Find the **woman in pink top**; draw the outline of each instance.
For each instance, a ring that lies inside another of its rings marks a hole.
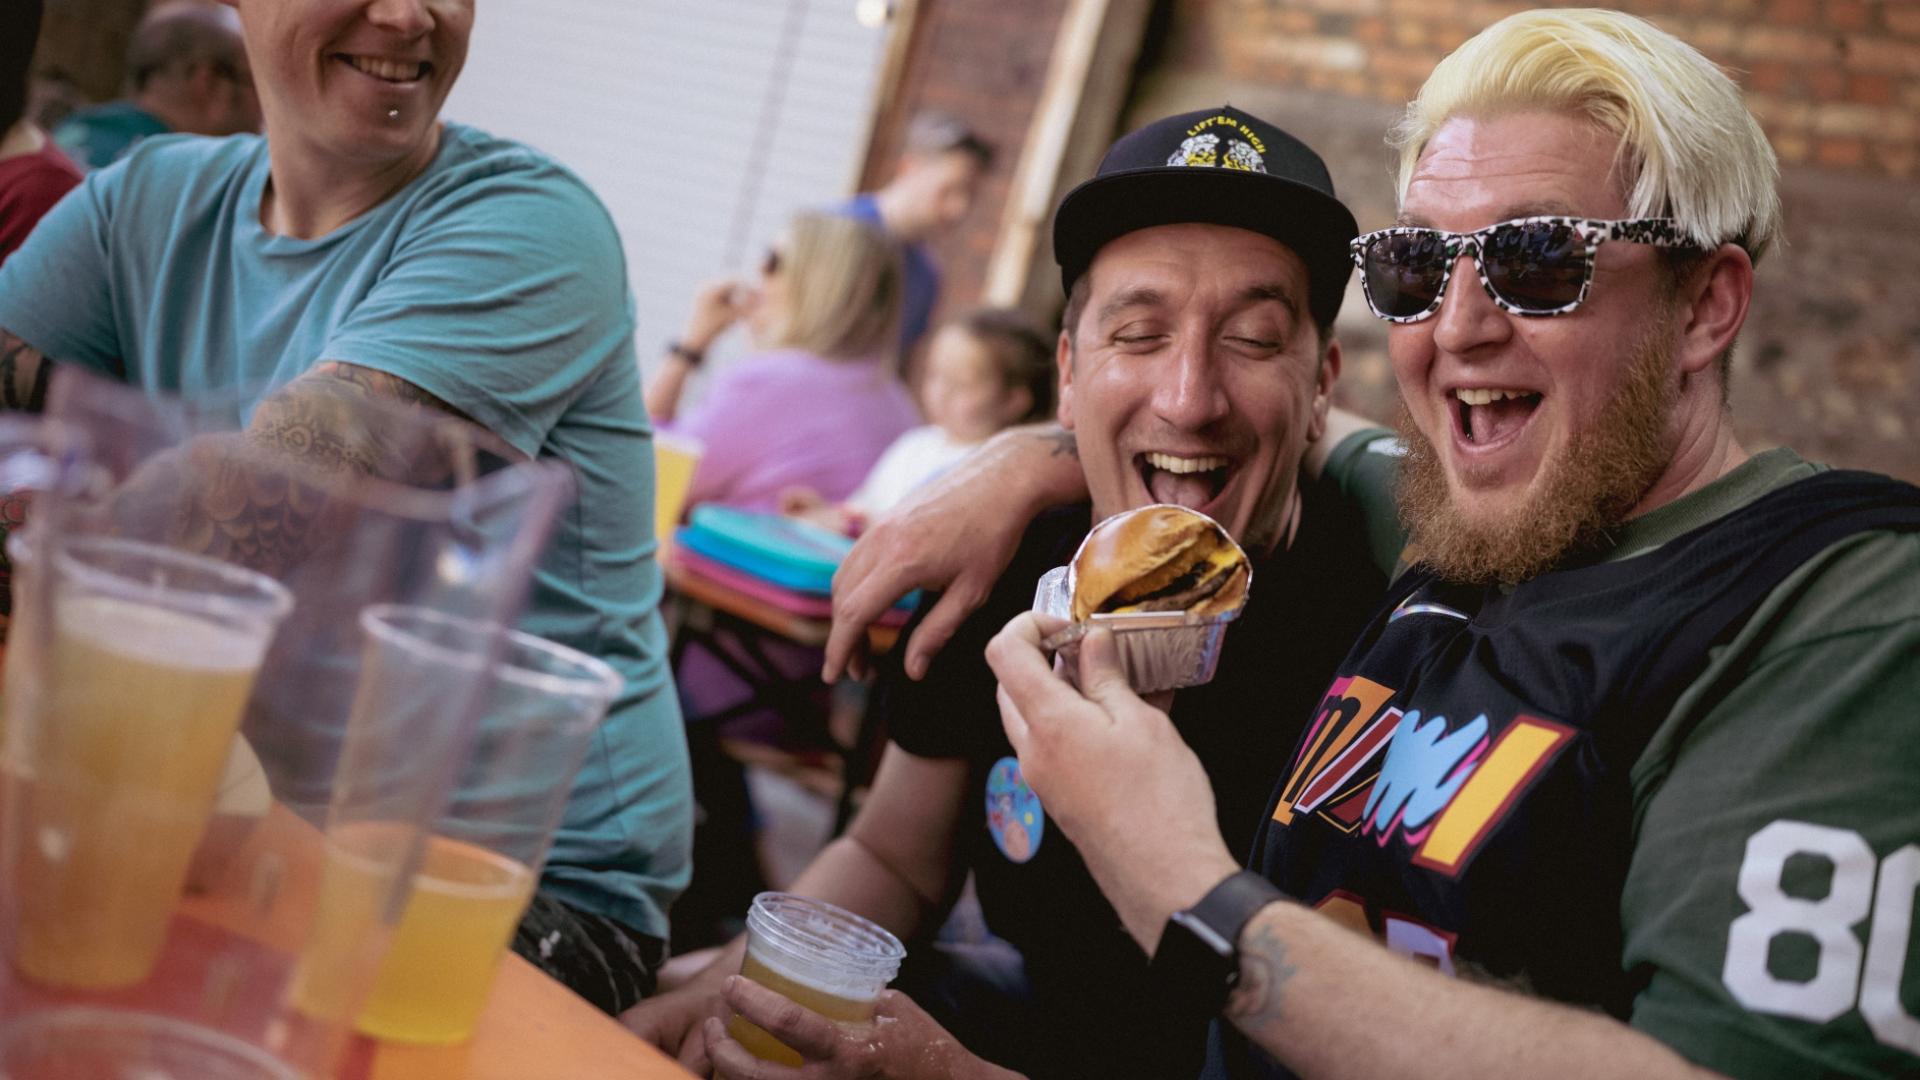
[[[911,397],[894,375],[903,279],[893,244],[876,227],[852,218],[808,213],[798,215],[766,258],[757,290],[726,281],[702,289],[683,335],[646,392],[648,410],[663,428],[704,442],[687,503],[717,501],[752,509],[776,511],[782,491],[810,487],[838,501],[853,493],[893,439],[921,422]],[[687,726],[698,814],[693,883],[674,908],[674,951],[683,951],[719,940],[715,926],[740,915],[762,884],[753,842],[754,816],[740,766],[720,749],[721,736],[800,747],[824,742],[825,690],[817,681],[821,652],[755,632],[749,642],[721,629],[700,642],[683,643],[674,671]],[[743,320],[759,352],[719,372],[701,403],[676,416],[684,382],[718,334]],[[762,695],[740,675],[748,669],[784,685],[782,693]]]
[[[702,288],[682,338],[671,346],[666,363],[647,390],[647,408],[663,429],[700,440],[705,446],[687,499],[689,505],[708,501],[772,511],[787,488],[810,487],[835,500],[852,494],[891,441],[921,421],[911,396],[893,374],[903,282],[896,247],[878,228],[856,219],[820,213],[798,214],[764,261],[758,289],[728,281]],[[685,381],[719,333],[743,319],[758,352],[718,373],[701,403],[681,413],[677,409]]]

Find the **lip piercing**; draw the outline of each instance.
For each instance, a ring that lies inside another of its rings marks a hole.
[[[400,115],[400,111],[397,109],[390,109],[387,115],[389,119],[398,119]]]

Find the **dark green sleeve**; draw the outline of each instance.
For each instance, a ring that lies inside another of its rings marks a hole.
[[[1626,965],[1649,979],[1635,1006],[1631,1023],[1701,1065],[1736,1077],[1920,1076],[1920,934],[1915,933],[1916,887],[1920,887],[1920,536],[1870,532],[1832,547],[1777,588],[1684,696],[1633,772],[1639,828],[1622,907]]]
[[[1395,433],[1383,428],[1371,428],[1349,435],[1332,451],[1322,475],[1322,483],[1330,483],[1363,517],[1369,548],[1375,565],[1391,579],[1396,571],[1406,538],[1398,513],[1394,491],[1403,452]]]

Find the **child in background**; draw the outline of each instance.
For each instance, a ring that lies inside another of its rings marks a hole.
[[[883,453],[860,486],[843,504],[833,504],[809,488],[792,488],[782,494],[781,512],[855,536],[868,522],[888,512],[916,487],[941,474],[994,433],[1009,426],[1050,415],[1055,371],[1052,343],[1033,321],[1015,309],[979,307],[945,324],[930,342],[920,394],[922,410],[929,423],[901,434]]]

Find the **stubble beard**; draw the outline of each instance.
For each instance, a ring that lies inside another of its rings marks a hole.
[[[1451,501],[1447,469],[1402,402],[1396,424],[1407,456],[1402,460],[1397,495],[1402,521],[1408,532],[1408,558],[1453,582],[1512,586],[1601,551],[1611,544],[1608,537],[1670,465],[1673,449],[1668,425],[1676,403],[1669,351],[1651,326],[1632,354],[1624,380],[1593,423],[1575,433],[1562,453],[1545,464],[1529,504],[1493,519],[1466,515]]]

